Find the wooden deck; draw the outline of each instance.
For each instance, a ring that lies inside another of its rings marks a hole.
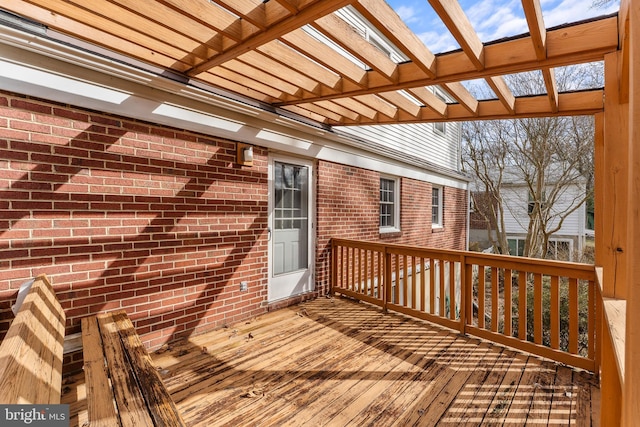
[[[341,426],[474,425],[598,425],[600,392],[593,375],[476,339],[460,336],[456,332],[396,314],[383,314],[379,308],[338,298],[324,298],[264,315],[248,322],[190,338],[152,356],[187,424],[194,426],[315,425]],[[70,403],[74,423],[82,424],[87,415],[83,403],[82,375],[67,383],[63,403]]]

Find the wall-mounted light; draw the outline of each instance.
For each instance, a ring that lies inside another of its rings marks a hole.
[[[253,166],[253,146],[247,144],[241,143],[237,143],[237,163],[244,166]]]

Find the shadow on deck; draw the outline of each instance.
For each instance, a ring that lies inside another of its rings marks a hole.
[[[190,338],[151,355],[186,422],[192,426],[243,425],[374,425],[378,426],[437,425],[598,425],[600,391],[593,375],[484,341],[462,336],[451,330],[396,314],[384,314],[377,308],[343,299],[322,298],[265,315],[247,322]],[[63,397],[64,403],[71,403],[72,419],[81,426],[86,418],[81,377],[76,382],[68,385],[70,391]]]

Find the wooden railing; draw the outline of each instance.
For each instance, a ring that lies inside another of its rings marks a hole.
[[[601,324],[601,306],[596,295],[595,268],[591,265],[461,251],[441,250],[339,239],[332,239],[332,291],[374,304],[384,308],[426,320],[473,335],[591,371],[597,371],[599,361],[598,342],[599,332],[597,326]]]
[[[603,311],[601,333],[602,337],[601,342],[602,355],[601,372],[601,394],[606,397],[601,403],[601,426],[620,426],[623,401],[625,362],[626,300],[607,297],[603,296],[603,276],[601,268],[596,268],[598,286],[597,287],[598,296],[602,301]]]

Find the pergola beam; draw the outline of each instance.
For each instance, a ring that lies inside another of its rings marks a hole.
[[[419,87],[417,88],[413,88],[408,90],[411,95],[415,97],[422,102],[428,107],[438,114],[444,118],[446,118],[447,114],[447,104],[436,96],[431,90],[425,87]]]
[[[301,29],[297,29],[283,36],[281,40],[293,49],[297,50],[318,63],[348,80],[352,82],[357,89],[368,88],[368,83],[369,73],[335,51],[325,44],[312,37]]]
[[[510,114],[504,107],[500,100],[484,100],[478,101],[478,115],[473,115],[460,104],[449,104],[447,108],[448,114],[445,118],[428,107],[422,107],[418,116],[413,119],[404,115],[396,119],[381,117],[375,123],[364,118],[358,123],[346,121],[342,124],[348,125],[365,124],[390,124],[407,123],[448,122],[478,120],[489,120],[523,118],[548,117],[553,115],[557,116],[590,115],[603,111],[603,90],[593,90],[584,92],[559,93],[560,107],[557,113],[552,113],[546,95],[515,98],[515,114]]]
[[[285,19],[263,31],[244,39],[244,41],[229,48],[223,52],[194,67],[185,73],[190,76],[195,76],[251,50],[253,50],[260,46],[314,21],[339,9],[351,3],[354,0],[327,0],[316,2],[305,8],[298,13]]]
[[[485,80],[489,86],[496,95],[507,111],[511,115],[515,114],[515,102],[516,98],[511,91],[502,76],[497,76],[493,77],[487,78]]]
[[[523,7],[530,32],[532,41],[538,60],[544,60],[547,55],[547,48],[546,44],[547,38],[547,33],[545,28],[540,4],[539,0],[522,0]],[[541,69],[545,85],[552,111],[557,113],[558,107],[558,91],[555,76],[555,72],[552,68],[546,67]]]
[[[376,26],[387,39],[388,39],[430,77],[435,77],[435,67],[436,63],[435,56],[414,33],[410,30],[393,9],[383,0],[360,0],[353,4],[356,10],[362,14],[367,20]]]
[[[293,49],[278,40],[275,40],[256,49],[256,51],[261,53],[263,57],[268,58],[281,64],[302,74],[332,90],[339,91],[341,88],[341,76],[335,73],[304,56],[300,52]]]
[[[616,51],[618,46],[617,20],[616,16],[585,22],[553,30],[547,32],[547,57],[538,61],[530,35],[485,46],[485,68],[481,70],[470,67],[465,52],[458,52],[437,56],[437,75],[434,79],[424,78],[424,73],[412,63],[398,64],[400,79],[395,85],[385,79],[380,79],[377,72],[367,71],[367,87],[345,88],[340,95],[328,95],[322,99],[377,93],[387,91],[413,88],[423,86],[439,85],[446,86],[450,84],[472,79],[493,77],[502,75],[570,65],[577,63],[591,62],[603,60],[604,54]],[[298,103],[316,102],[319,98],[303,98],[296,101],[288,101],[286,105]],[[457,96],[448,90],[453,97]]]
[[[429,2],[451,33],[474,66],[479,70],[484,69],[484,46],[461,7],[458,1],[444,0],[429,0]]]
[[[378,72],[391,82],[397,82],[398,67],[391,59],[358,34],[343,20],[334,15],[327,15],[310,24],[328,38],[336,43],[352,55]]]

